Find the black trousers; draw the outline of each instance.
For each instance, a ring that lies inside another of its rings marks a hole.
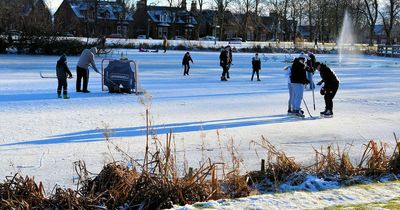
[[[259,80],[259,70],[257,70],[253,69],[251,80],[253,80],[253,79],[255,72],[257,76],[257,80]]]
[[[89,78],[89,73],[88,69],[80,68],[82,67],[77,67],[77,74],[76,87],[76,91],[78,92],[83,91],[87,91]],[[83,79],[83,88],[81,91],[81,82]]]
[[[229,68],[226,66],[222,66],[223,72],[222,73],[222,77],[224,77],[225,78],[228,73]]]
[[[337,92],[339,85],[340,84],[334,85],[330,86],[327,90],[324,96],[325,104],[325,109],[328,110],[334,111],[333,110],[333,99],[335,96]]]
[[[61,91],[63,91],[63,95],[67,95],[67,78],[58,78],[58,83],[57,94],[60,95],[61,95]]]
[[[184,64],[184,75],[189,75],[189,73],[190,65],[188,64]]]

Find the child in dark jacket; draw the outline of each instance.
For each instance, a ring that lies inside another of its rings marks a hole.
[[[64,99],[68,99],[70,98],[67,93],[67,78],[72,78],[72,75],[67,65],[66,59],[67,61],[67,59],[65,55],[62,55],[58,61],[57,60],[56,71],[58,82],[58,86],[57,90],[58,98],[61,98],[61,92],[63,89],[63,97]]]
[[[193,64],[193,61],[189,52],[186,52],[184,56],[182,62],[183,67],[184,65],[184,74],[183,74],[184,76],[189,75],[189,71],[190,67],[189,62],[190,60]]]
[[[261,68],[261,61],[259,57],[258,56],[258,52],[257,54],[256,52],[255,57],[252,58],[252,67],[253,71],[252,74],[251,81],[253,81],[254,74],[256,73],[257,77],[257,81],[261,81],[259,77],[259,71]]]

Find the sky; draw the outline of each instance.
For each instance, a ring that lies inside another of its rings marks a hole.
[[[53,14],[54,12],[55,14],[55,12],[58,8],[62,2],[64,0],[46,0],[46,3],[51,10]]]

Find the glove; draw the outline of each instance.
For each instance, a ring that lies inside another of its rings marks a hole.
[[[73,78],[72,74],[71,76],[68,76],[68,80],[69,79]]]
[[[321,88],[320,90],[320,94],[323,95],[325,95],[325,91],[326,92],[324,88]]]
[[[322,85],[323,82],[321,81],[317,83],[318,86]]]

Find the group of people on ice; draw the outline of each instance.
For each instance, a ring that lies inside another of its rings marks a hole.
[[[308,85],[311,90],[315,90],[315,85],[313,81],[313,75],[317,69],[320,72],[321,80],[316,84],[319,85],[325,84],[320,90],[320,94],[324,96],[325,104],[325,110],[320,113],[321,117],[326,117],[328,118],[333,117],[333,99],[335,96],[339,86],[339,80],[336,75],[334,71],[324,64],[316,61],[315,55],[310,52],[308,54],[302,53],[296,58],[294,60],[291,66],[285,67],[289,93],[288,108],[288,115],[292,115],[303,118],[305,117],[304,112],[301,108],[301,104],[303,100],[304,87]]]
[[[311,90],[315,90],[315,85],[313,81],[313,75],[317,69],[320,73],[321,79],[316,85],[320,85],[324,84],[319,93],[324,96],[325,104],[325,110],[319,114],[323,117],[333,117],[333,99],[335,96],[339,86],[339,80],[334,71],[324,64],[316,61],[315,55],[310,52],[306,54],[302,52],[298,57],[294,59],[292,65],[285,67],[289,93],[288,108],[288,114],[303,118],[305,117],[304,112],[301,107],[305,85],[308,85]],[[89,75],[89,66],[91,66],[98,74],[99,72],[95,64],[95,56],[97,52],[97,47],[83,50],[78,61],[76,69],[77,73],[76,88],[76,92],[89,93],[88,87]],[[57,93],[59,98],[69,99],[67,92],[67,78],[72,78],[72,75],[67,65],[67,60],[65,55],[62,55],[57,62],[56,69],[58,81]],[[219,58],[222,69],[221,81],[226,81],[230,78],[229,74],[229,70],[232,64],[232,49],[228,44],[221,52]],[[253,81],[255,73],[257,77],[257,81],[260,81],[259,74],[261,67],[261,61],[257,52],[252,59],[252,71],[251,81]],[[183,76],[189,75],[190,64],[193,60],[189,52],[186,52],[182,60],[182,64],[184,68]]]

